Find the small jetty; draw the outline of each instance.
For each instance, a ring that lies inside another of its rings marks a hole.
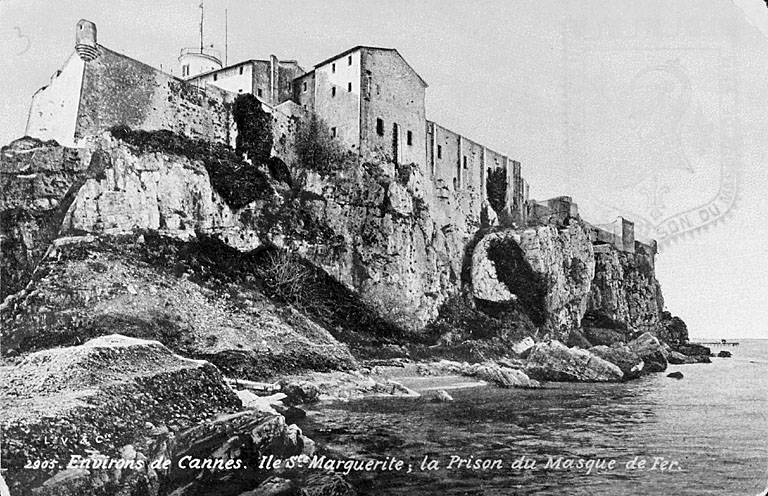
[[[711,347],[724,346],[722,347],[733,346],[739,346],[739,342],[733,341],[729,341],[725,339],[722,339],[718,341],[691,341],[691,343]]]

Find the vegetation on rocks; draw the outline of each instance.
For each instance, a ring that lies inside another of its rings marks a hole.
[[[214,190],[221,195],[225,202],[233,209],[239,209],[258,199],[268,198],[275,192],[260,163],[249,164],[243,161],[237,153],[224,144],[192,139],[166,130],[151,131],[133,130],[126,126],[118,126],[110,129],[111,134],[116,138],[135,147],[142,153],[149,153],[153,152],[174,154],[202,162],[209,176]]]
[[[309,118],[299,123],[295,139],[295,150],[300,164],[306,168],[321,173],[330,173],[345,162],[346,153],[342,146],[333,136],[327,124],[313,112]]]

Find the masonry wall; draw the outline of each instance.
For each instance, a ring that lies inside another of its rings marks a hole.
[[[199,76],[188,81],[190,83],[200,87],[207,85],[212,85],[233,93],[253,93],[253,65],[249,63],[242,64],[212,73]]]
[[[423,169],[426,163],[426,138],[425,87],[419,78],[395,50],[362,49],[357,52],[361,54],[361,70],[358,83],[363,89],[361,108],[360,135],[363,156],[370,156],[378,159],[417,164]],[[383,132],[379,133],[377,127],[378,118],[383,122]],[[395,137],[395,125],[398,131]],[[409,132],[411,137],[408,144]],[[398,152],[395,157],[395,148]]]
[[[231,104],[232,95],[211,85],[200,89],[142,63],[99,46],[99,56],[94,60],[86,63],[75,133],[75,139],[99,133],[113,126],[126,125],[136,129],[152,130],[167,129],[193,138],[230,144],[232,131]]]
[[[25,134],[45,141],[55,140],[60,144],[67,147],[75,147],[75,125],[77,118],[79,97],[82,86],[85,63],[74,51],[65,64],[52,79],[49,85],[41,89],[33,96],[32,100]]]
[[[361,50],[354,52],[328,62],[315,68],[314,110],[319,117],[323,119],[339,141],[347,148],[357,153],[360,149],[361,133],[360,127],[361,119],[360,90]],[[348,56],[352,58],[350,65]]]
[[[312,71],[295,79],[293,84],[294,92],[293,101],[300,105],[303,108],[308,111],[314,111],[315,105],[315,72]]]

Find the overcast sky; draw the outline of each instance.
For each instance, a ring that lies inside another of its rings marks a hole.
[[[688,322],[693,337],[768,337],[768,228],[768,164],[765,156],[768,149],[768,11],[761,0],[684,0],[668,1],[442,0],[408,1],[207,0],[204,42],[224,50],[224,10],[228,10],[229,63],[271,55],[296,60],[306,68],[349,47],[362,44],[396,48],[427,82],[427,118],[521,161],[533,198],[572,195],[588,222],[610,222],[620,213],[636,220],[640,234],[663,239],[656,266],[668,309]],[[178,75],[176,58],[180,48],[199,44],[199,0],[28,1],[0,0],[0,144],[23,135],[31,95],[46,83],[73,50],[75,22],[84,17],[97,23],[100,44]],[[688,233],[671,235],[677,229]]]

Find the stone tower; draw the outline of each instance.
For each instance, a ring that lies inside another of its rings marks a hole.
[[[83,19],[82,19],[77,23],[76,32],[76,41],[75,48],[81,59],[87,62],[93,60],[98,57],[97,36],[97,30],[96,26],[93,22]]]

